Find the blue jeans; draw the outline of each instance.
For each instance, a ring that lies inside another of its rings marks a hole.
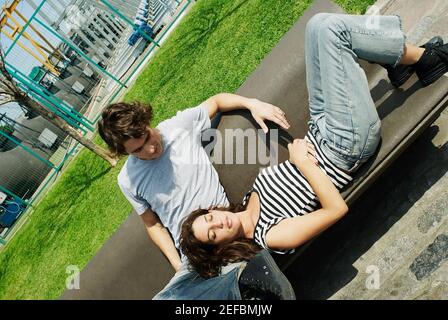
[[[182,261],[182,267],[174,276],[164,289],[153,298],[155,300],[241,300],[241,296],[238,285],[239,273],[245,265],[245,263],[235,263],[225,267],[223,269],[220,276],[208,279],[203,279],[194,271],[188,270],[188,262],[186,259]]]
[[[380,133],[381,123],[369,90],[368,83],[365,73],[358,62],[358,58],[373,62],[396,65],[400,60],[404,50],[405,36],[401,29],[401,22],[399,16],[364,16],[321,13],[314,16],[308,23],[306,27],[306,75],[309,97],[310,119],[308,125],[316,137],[320,147],[333,164],[346,171],[353,172],[374,153],[380,141]]]

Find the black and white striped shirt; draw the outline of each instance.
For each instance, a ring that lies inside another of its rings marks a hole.
[[[261,246],[273,252],[282,254],[294,252],[294,249],[288,250],[275,250],[267,248],[266,239],[266,235],[270,228],[277,224],[284,219],[309,213],[319,208],[320,204],[315,193],[305,177],[297,167],[288,160],[277,165],[265,168],[259,173],[251,190],[244,197],[243,201],[244,205],[253,191],[257,192],[260,200],[260,215],[254,231],[254,240]],[[334,166],[322,152],[313,134],[309,131],[304,139],[314,144],[319,167],[323,170],[338,189],[341,189],[352,181],[352,177]]]

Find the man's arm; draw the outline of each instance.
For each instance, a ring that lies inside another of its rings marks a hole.
[[[210,118],[213,118],[217,112],[226,112],[237,109],[248,109],[251,113],[253,117],[266,134],[268,129],[264,122],[266,120],[273,121],[286,130],[290,126],[283,111],[279,108],[273,105],[261,101],[257,99],[250,98],[228,93],[221,93],[211,97],[202,103],[207,107]]]
[[[162,252],[167,258],[177,273],[180,268],[181,264],[181,260],[173,241],[168,231],[161,222],[155,213],[152,210],[148,209],[141,215],[141,217],[145,225],[150,238]]]

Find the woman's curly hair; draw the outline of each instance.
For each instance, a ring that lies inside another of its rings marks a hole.
[[[180,248],[184,255],[188,258],[191,268],[204,278],[210,278],[219,275],[222,267],[230,263],[249,260],[261,249],[253,240],[244,238],[238,239],[226,244],[218,245],[203,243],[196,238],[193,232],[192,225],[196,218],[202,215],[207,214],[209,210],[205,209],[199,209],[192,212],[182,223],[180,241]],[[239,212],[245,210],[245,206],[239,204],[226,207],[215,207],[210,209],[214,210],[218,210],[234,212]]]

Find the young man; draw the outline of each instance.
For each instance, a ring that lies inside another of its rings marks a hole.
[[[248,109],[262,129],[267,132],[266,120],[272,121],[285,129],[290,128],[284,112],[279,108],[261,101],[227,93],[222,93],[211,97],[196,107],[178,112],[176,116],[162,122],[155,128],[151,128],[152,110],[150,106],[137,103],[118,103],[105,107],[98,125],[101,137],[108,144],[110,151],[118,155],[130,155],[118,176],[118,183],[123,193],[141,217],[151,239],[161,250],[176,271],[176,275],[157,298],[237,299],[244,298],[244,292],[254,292],[244,287],[253,287],[249,280],[261,276],[259,283],[266,283],[260,286],[261,295],[273,293],[282,298],[293,298],[294,294],[289,283],[268,254],[262,253],[246,268],[251,274],[247,276],[241,264],[231,265],[230,271],[218,279],[211,279],[203,282],[194,274],[187,270],[188,263],[182,260],[177,249],[181,223],[184,217],[195,209],[219,205],[228,205],[228,201],[216,171],[212,165],[201,143],[201,135],[211,127],[211,120],[217,113],[243,108]],[[266,277],[263,272],[256,273],[257,265],[271,268],[272,276]],[[191,291],[182,283],[193,280],[201,282]],[[239,286],[236,284],[239,277]]]

